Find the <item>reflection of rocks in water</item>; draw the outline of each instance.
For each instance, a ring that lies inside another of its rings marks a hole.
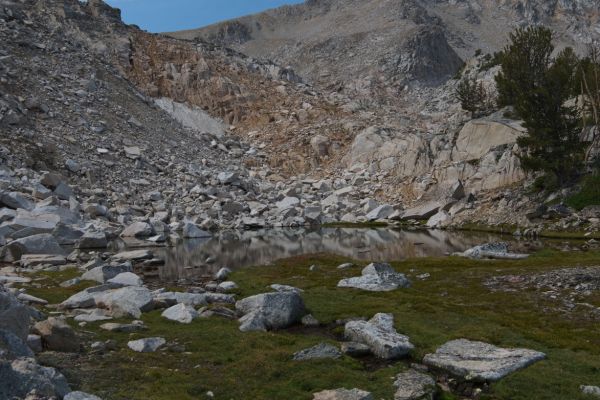
[[[293,229],[227,232],[210,239],[184,241],[174,248],[163,249],[166,263],[160,272],[160,278],[165,281],[190,280],[212,276],[220,267],[237,268],[268,264],[279,259],[307,254],[328,253],[365,261],[382,261],[399,260],[412,257],[441,256],[458,251],[462,251],[477,244],[500,239],[497,235],[476,233],[472,234],[460,232],[415,230],[416,231],[403,231],[384,228],[370,229],[348,228],[323,228],[315,230]]]

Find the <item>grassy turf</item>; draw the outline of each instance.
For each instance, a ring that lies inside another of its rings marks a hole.
[[[312,399],[312,392],[339,387],[356,387],[373,392],[376,399],[393,397],[393,376],[449,340],[463,337],[504,346],[525,347],[545,352],[548,359],[493,384],[483,399],[504,400],[563,399],[568,400],[588,399],[578,391],[581,384],[600,384],[600,339],[597,322],[586,318],[586,314],[577,309],[568,315],[554,310],[557,304],[544,300],[534,290],[514,293],[488,291],[481,282],[494,275],[542,271],[567,266],[600,265],[600,252],[563,253],[544,251],[527,260],[515,261],[475,261],[458,258],[417,259],[393,263],[397,270],[410,276],[414,283],[411,288],[385,293],[375,293],[335,288],[339,278],[360,274],[361,265],[343,272],[334,268],[347,259],[325,255],[288,259],[270,266],[242,269],[230,276],[240,286],[239,297],[267,291],[267,286],[273,283],[288,284],[304,289],[303,297],[312,314],[329,328],[307,332],[297,331],[258,333],[240,333],[237,322],[216,318],[195,321],[189,325],[182,325],[161,319],[159,311],[144,314],[143,319],[150,329],[142,333],[130,334],[106,333],[98,329],[99,324],[90,324],[85,329],[91,340],[116,339],[120,350],[89,358],[81,357],[76,366],[64,360],[54,361],[77,387],[97,394],[106,399],[204,399],[209,389],[219,399]],[[324,341],[334,343],[343,330],[331,324],[338,319],[360,316],[369,317],[378,312],[394,312],[397,331],[409,335],[416,348],[409,359],[389,365],[366,362],[345,357],[337,361],[292,362],[291,355],[296,351]],[[184,346],[185,352],[166,350],[151,354],[140,354],[129,351],[125,346],[128,340],[158,335]],[[414,276],[427,272],[432,276],[425,280],[418,280]],[[55,288],[54,295],[66,297],[71,294]],[[41,297],[43,289],[29,291]],[[308,267],[317,264],[318,270],[310,272]],[[453,395],[444,395],[446,400],[453,399]]]

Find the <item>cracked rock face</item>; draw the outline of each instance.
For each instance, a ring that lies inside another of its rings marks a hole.
[[[399,334],[394,327],[394,318],[392,314],[387,314],[379,313],[368,321],[351,321],[345,324],[345,335],[347,339],[367,345],[373,354],[380,358],[387,359],[396,359],[406,356],[414,347],[410,342],[409,337]]]
[[[441,370],[459,378],[471,381],[481,382],[496,381],[511,373],[526,367],[545,358],[545,354],[534,350],[501,348],[487,343],[463,339],[459,339],[448,342],[439,348],[435,353],[426,355],[423,359],[423,363],[433,368]]]

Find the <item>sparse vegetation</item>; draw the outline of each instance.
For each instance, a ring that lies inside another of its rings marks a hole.
[[[494,102],[492,96],[484,85],[482,81],[479,81],[475,78],[463,77],[461,81],[458,83],[455,94],[456,98],[460,101],[462,108],[467,111],[471,112],[473,118],[486,113],[492,110]]]
[[[397,270],[408,274],[414,283],[412,288],[385,293],[378,293],[336,288],[338,279],[360,272],[359,264],[348,272],[336,269],[336,265],[349,260],[325,255],[309,256],[281,261],[269,266],[238,270],[230,277],[241,286],[241,297],[263,292],[270,283],[288,284],[304,289],[303,297],[314,316],[324,324],[321,328],[310,331],[294,330],[265,333],[242,333],[238,331],[238,322],[216,318],[195,321],[189,325],[180,325],[161,318],[159,310],[142,316],[150,330],[138,334],[108,333],[98,329],[99,323],[88,324],[85,329],[90,341],[111,339],[117,342],[118,350],[102,354],[59,357],[57,353],[46,353],[43,361],[61,367],[78,387],[110,400],[127,399],[204,399],[208,390],[214,392],[215,398],[234,399],[310,399],[313,392],[334,387],[359,387],[373,392],[375,398],[392,398],[392,377],[447,340],[465,337],[507,346],[521,346],[547,352],[547,360],[514,374],[493,385],[481,398],[489,400],[586,399],[579,391],[579,385],[597,382],[599,348],[597,321],[588,318],[586,307],[577,308],[567,315],[557,309],[558,302],[542,297],[535,291],[514,292],[492,292],[481,283],[491,276],[539,272],[567,266],[599,265],[600,253],[563,253],[546,250],[525,261],[476,261],[459,258],[429,258],[392,263]],[[336,343],[343,331],[332,323],[338,319],[371,315],[378,312],[393,312],[396,318],[396,328],[411,337],[416,349],[409,359],[392,364],[365,362],[347,357],[337,361],[311,361],[296,363],[289,361],[293,352],[323,342]],[[126,348],[126,341],[151,336],[161,336],[178,345],[156,353],[133,353]],[[431,273],[427,280],[417,280],[415,274]],[[600,299],[594,297],[586,300],[600,307]],[[308,272],[308,266],[319,265],[318,271]],[[56,294],[66,289],[57,288]]]

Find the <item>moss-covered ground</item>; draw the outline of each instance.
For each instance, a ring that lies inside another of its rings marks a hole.
[[[482,284],[487,278],[497,275],[532,273],[565,267],[600,265],[600,252],[566,253],[543,251],[526,260],[514,261],[476,261],[453,257],[416,259],[393,263],[396,269],[407,274],[413,282],[412,288],[383,293],[375,293],[335,287],[341,277],[358,275],[363,264],[348,270],[337,270],[336,266],[349,260],[327,255],[308,256],[280,261],[270,266],[248,268],[234,272],[230,279],[239,284],[238,298],[266,291],[269,284],[277,283],[293,285],[304,290],[303,297],[312,314],[323,323],[323,328],[310,330],[297,328],[286,331],[263,333],[241,333],[237,321],[218,318],[199,319],[186,326],[162,319],[159,311],[144,314],[143,319],[150,330],[136,334],[108,333],[99,329],[99,323],[76,328],[91,341],[112,339],[118,343],[118,350],[98,355],[59,356],[45,355],[41,360],[61,367],[75,387],[94,393],[106,399],[204,399],[207,391],[213,391],[215,399],[310,399],[315,391],[341,387],[356,387],[373,392],[375,399],[393,399],[393,376],[449,340],[463,337],[509,347],[524,347],[546,352],[547,359],[493,384],[482,400],[588,399],[578,390],[581,384],[600,385],[600,337],[597,320],[590,319],[585,312],[577,309],[567,314],[558,310],[554,303],[533,290],[517,292],[492,292]],[[378,312],[393,312],[397,330],[409,336],[416,348],[408,360],[387,364],[345,357],[339,360],[294,362],[291,358],[294,352],[324,341],[335,343],[344,329],[335,325],[335,320],[360,316],[369,317]],[[126,349],[127,340],[160,335],[176,345],[155,353],[139,354]],[[69,296],[76,289],[48,288],[28,289],[31,294],[58,301]],[[35,282],[43,284],[61,280],[48,273]],[[429,278],[420,281],[416,276],[428,272]],[[311,265],[319,266],[315,271],[308,271]],[[446,400],[459,398],[444,394]]]

